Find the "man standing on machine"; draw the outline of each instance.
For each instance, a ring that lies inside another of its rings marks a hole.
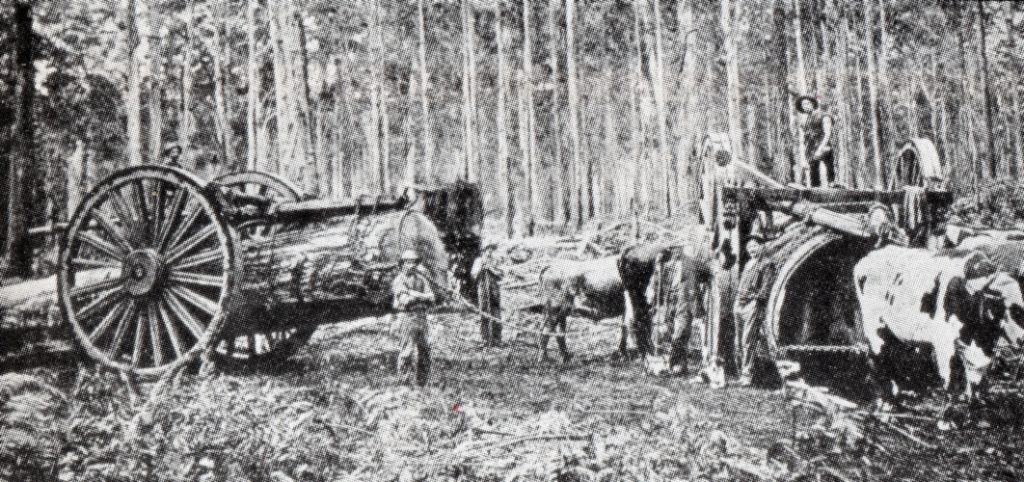
[[[809,170],[808,174],[810,187],[832,187],[835,182],[835,163],[832,136],[834,123],[833,118],[822,110],[817,99],[809,96],[802,96],[796,99],[796,109],[805,115],[803,126],[806,158]]]

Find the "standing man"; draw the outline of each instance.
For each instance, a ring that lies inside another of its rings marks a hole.
[[[420,256],[413,250],[406,250],[400,257],[400,272],[392,282],[393,308],[397,311],[396,324],[391,330],[401,341],[401,348],[398,359],[397,370],[399,374],[404,373],[411,364],[414,371],[416,383],[421,386],[425,384],[430,365],[430,353],[428,341],[429,325],[425,312],[435,303],[435,296],[422,268]]]
[[[754,365],[758,357],[757,351],[763,338],[763,324],[775,274],[775,266],[765,246],[765,239],[755,232],[751,237],[746,246],[750,258],[746,265],[738,288],[735,312],[736,356],[740,372],[740,386],[749,386],[753,383]]]
[[[671,346],[669,362],[671,373],[683,375],[688,374],[688,348],[694,319],[706,319],[705,297],[713,280],[712,266],[713,260],[710,251],[698,251],[689,245],[675,255],[676,274],[673,281],[673,290],[676,294],[676,310],[671,332]]]
[[[797,110],[805,115],[803,126],[806,155],[809,171],[808,175],[810,187],[831,187],[835,181],[835,163],[832,137],[833,123],[833,118],[822,110],[817,99],[809,96],[801,96],[796,101]]]
[[[478,307],[483,313],[480,319],[481,338],[485,346],[500,346],[502,328],[501,324],[493,319],[501,320],[501,303],[500,282],[504,275],[495,252],[497,247],[495,243],[488,243],[483,249],[481,254],[473,263],[470,274],[477,284]]]

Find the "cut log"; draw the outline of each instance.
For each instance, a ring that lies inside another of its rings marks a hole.
[[[32,280],[6,286],[0,288],[0,331],[29,328],[46,327],[53,327],[59,322],[59,318],[51,316],[51,309],[54,305],[56,298],[57,286],[55,277],[50,277]],[[80,282],[84,284],[93,284],[109,277],[118,275],[118,270],[110,269],[95,269],[78,274]]]
[[[436,227],[421,213],[414,211],[396,211],[369,216],[346,216],[338,218],[329,225],[306,225],[293,229],[282,229],[269,238],[251,240],[242,244],[238,294],[233,309],[246,313],[307,313],[304,308],[329,304],[352,308],[341,312],[347,317],[388,311],[391,303],[390,285],[396,274],[400,255],[404,250],[413,249],[420,255],[426,276],[439,286],[447,285],[448,256]],[[274,320],[273,325],[301,324],[302,320]]]

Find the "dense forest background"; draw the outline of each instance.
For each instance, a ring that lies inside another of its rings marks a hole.
[[[405,185],[445,182],[459,178],[483,182],[487,212],[502,221],[509,235],[528,235],[547,226],[579,226],[592,218],[620,216],[634,209],[653,218],[688,216],[693,212],[695,167],[691,152],[708,132],[729,132],[736,155],[784,182],[793,180],[802,159],[794,101],[796,94],[815,95],[835,118],[840,181],[853,188],[883,186],[895,151],[909,137],[933,138],[948,169],[953,188],[964,194],[994,179],[1016,178],[1024,161],[1021,72],[1024,67],[1024,3],[909,0],[593,0],[53,0],[31,1],[0,0],[0,186],[4,269],[16,274],[28,272],[26,227],[66,218],[90,186],[117,168],[144,163],[168,163],[165,151],[174,143],[184,148],[179,163],[207,178],[229,171],[255,169],[278,173],[299,183],[309,194],[328,199],[397,192]]]

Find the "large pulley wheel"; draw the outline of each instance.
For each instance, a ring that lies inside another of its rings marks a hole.
[[[222,339],[217,345],[214,352],[220,362],[227,363],[255,364],[274,363],[285,360],[306,344],[317,328],[313,326],[260,331]],[[296,202],[301,200],[302,194],[299,188],[292,183],[278,176],[256,171],[232,173],[216,178],[213,182],[224,188],[235,190],[244,194],[261,196],[275,202]],[[238,236],[242,243],[272,237],[280,226],[272,224],[249,224],[235,229]]]
[[[204,193],[205,184],[194,176],[178,169],[155,166],[142,166],[119,171],[96,186],[79,206],[70,223],[61,247],[58,280],[59,303],[76,341],[89,357],[113,369],[130,371],[144,377],[157,376],[192,360],[216,338],[223,324],[219,320],[230,296],[234,269],[233,246],[229,231],[217,208]]]

